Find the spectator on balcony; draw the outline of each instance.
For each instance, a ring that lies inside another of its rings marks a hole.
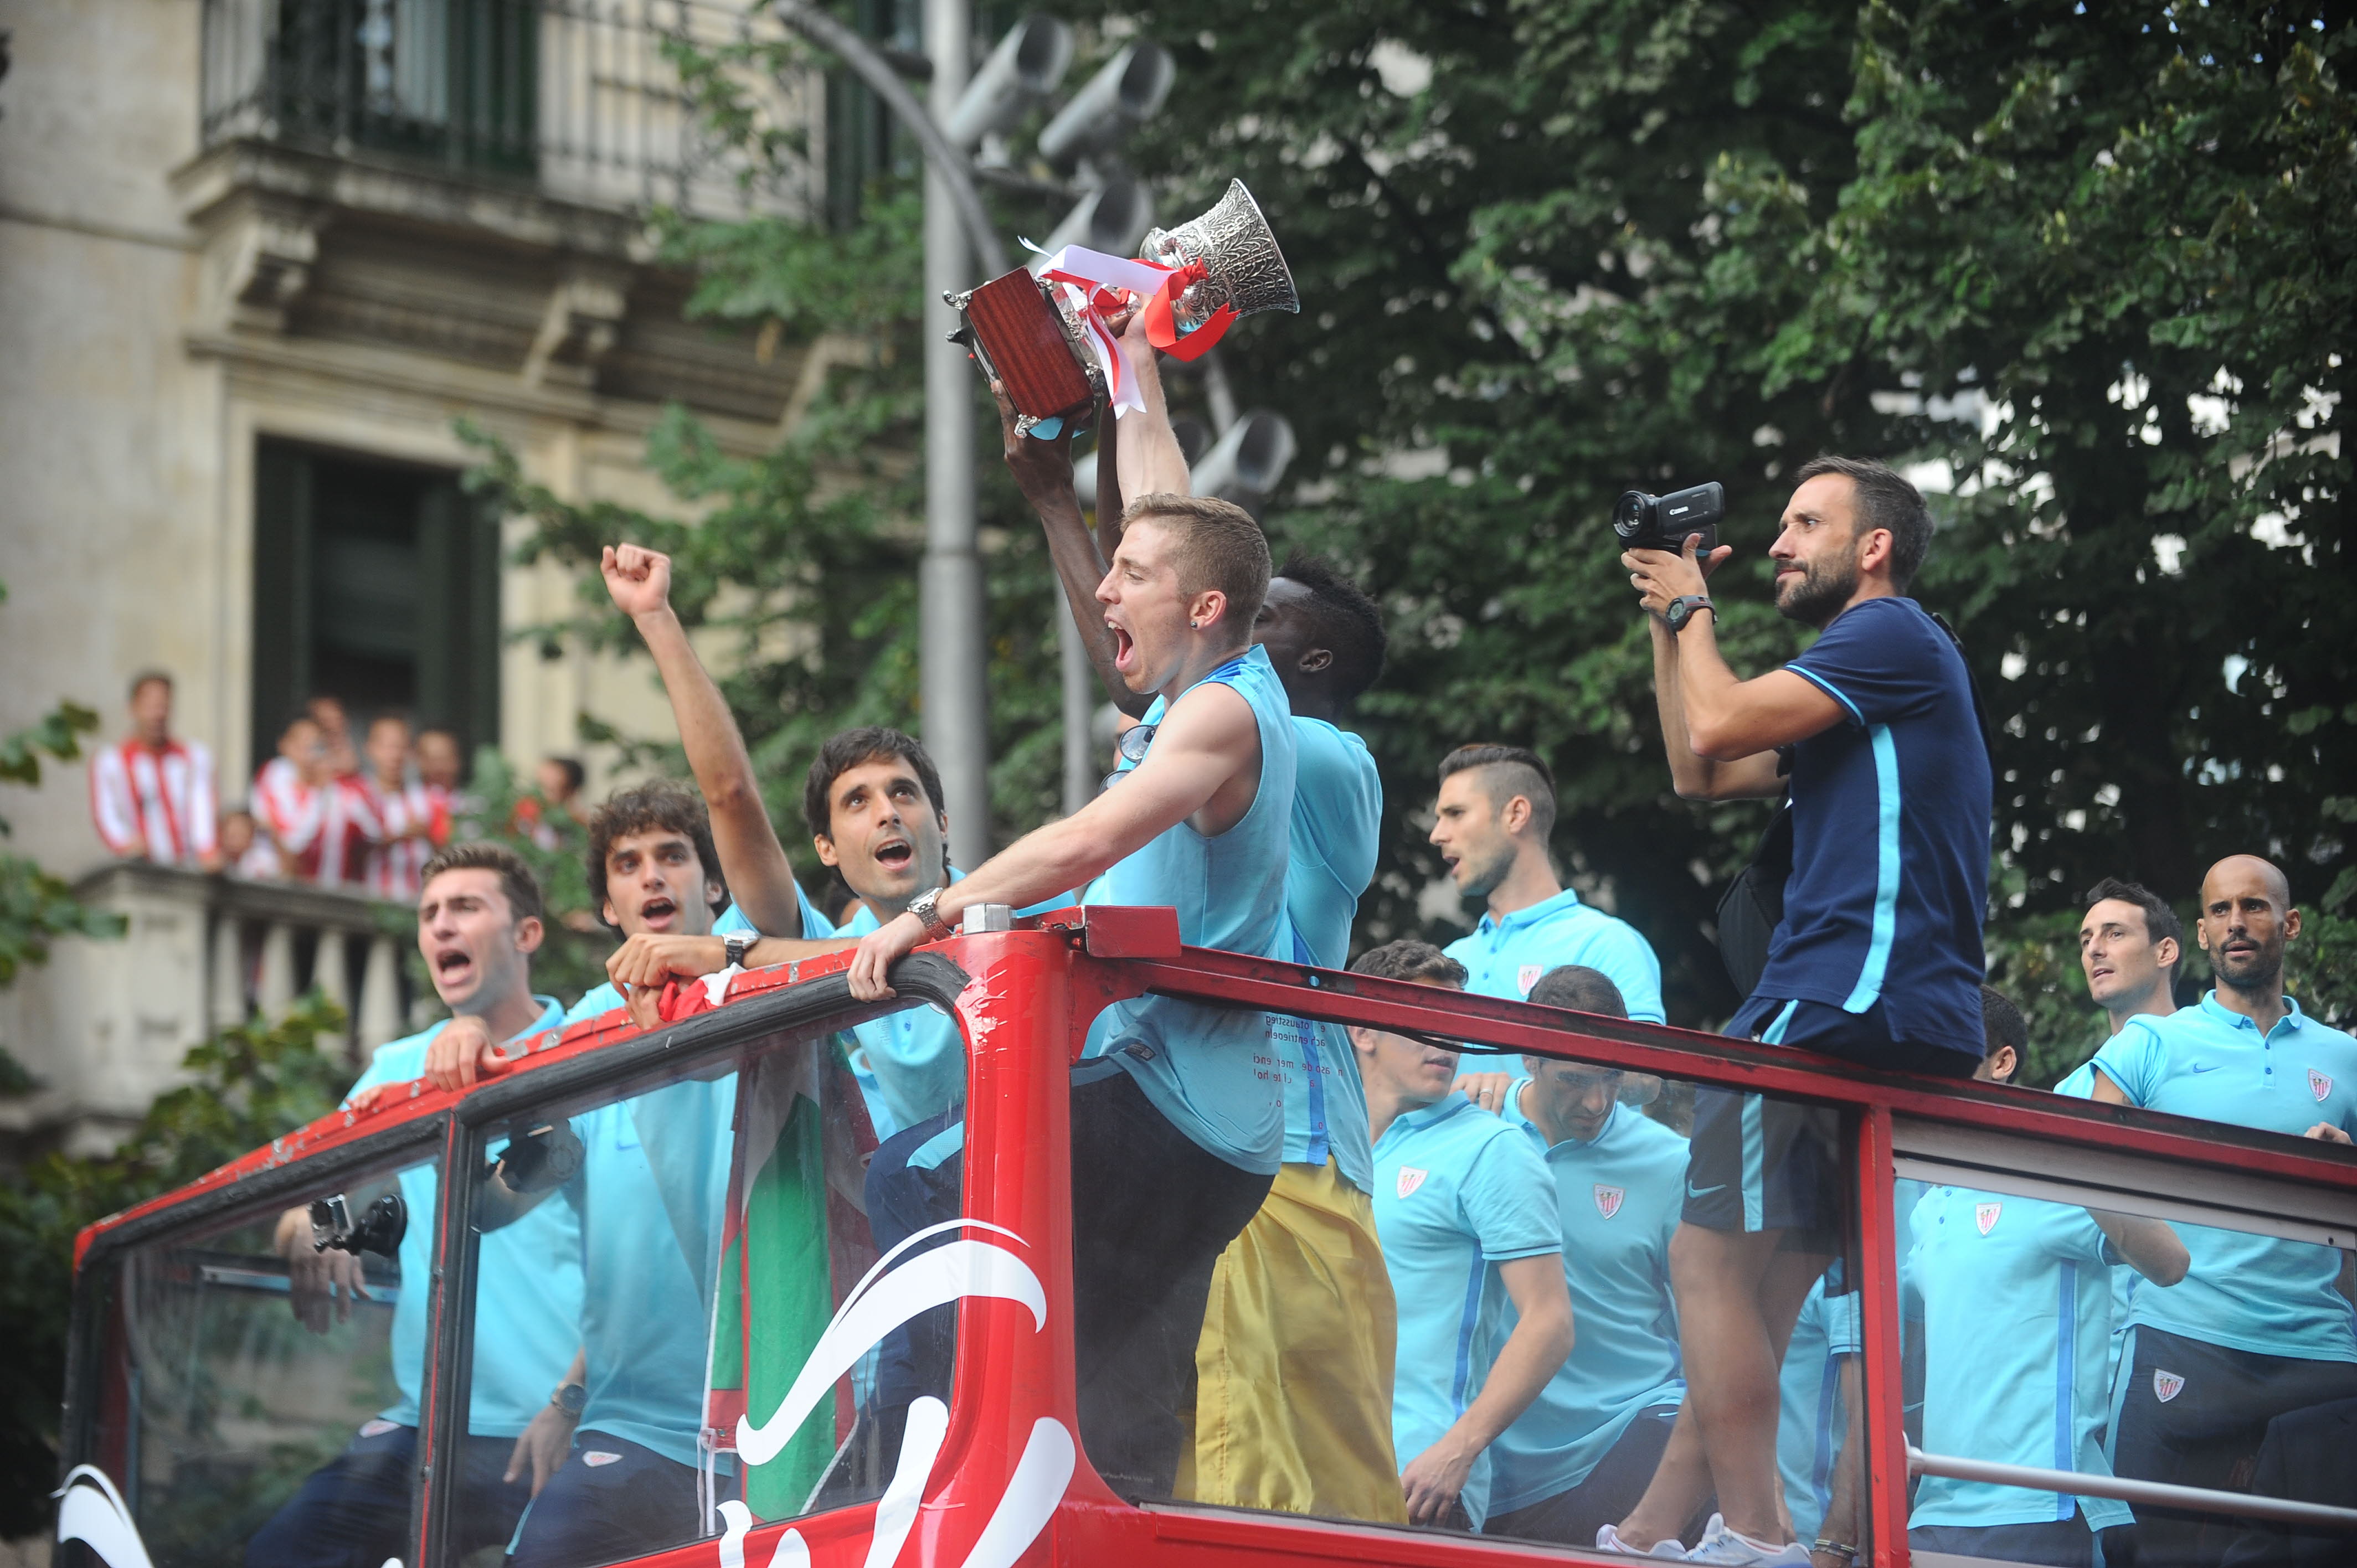
[[[217,843],[215,783],[211,754],[200,743],[175,737],[170,731],[174,685],[169,674],[149,670],[135,676],[128,693],[132,734],[119,744],[94,752],[90,769],[91,811],[98,832],[111,853],[120,858],[146,860],[154,864],[216,870],[223,864]]]
[[[1554,1183],[1534,1142],[1452,1090],[1458,1054],[1428,1041],[1355,1026],[1348,1030],[1366,1089],[1373,1155],[1377,1230],[1396,1301],[1401,1347],[1394,1388],[1393,1425],[1406,1511],[1413,1524],[1481,1530],[1489,1515],[1496,1441],[1542,1394],[1574,1347],[1574,1318],[1566,1287]],[[1371,950],[1351,965],[1356,973],[1458,990],[1464,985],[1464,967],[1427,943],[1402,940]]]
[[[455,1460],[452,1550],[461,1555],[508,1542],[534,1493],[567,1454],[578,1399],[566,1397],[582,1318],[581,1232],[571,1208],[554,1204],[481,1240],[466,1438]],[[563,1015],[556,1001],[531,993],[531,960],[544,937],[540,889],[522,858],[501,845],[455,844],[429,861],[417,908],[417,942],[430,978],[451,1017],[422,1033],[381,1046],[345,1102],[359,1107],[425,1074],[429,1053],[439,1045],[468,1056],[503,1041],[520,1054],[557,1042]],[[417,1433],[436,1262],[437,1168],[428,1164],[402,1172],[399,1181],[410,1218],[396,1257],[403,1283],[392,1322],[391,1365],[399,1400],[365,1423],[344,1453],[313,1474],[247,1545],[247,1568],[350,1568],[405,1556],[420,1458]],[[306,1328],[324,1335],[365,1289],[358,1256],[314,1248],[307,1208],[282,1215],[275,1244],[288,1263],[292,1311]]]
[[[584,765],[575,757],[551,756],[544,758],[534,771],[534,791],[519,798],[514,810],[513,826],[544,850],[555,851],[563,844],[564,823],[585,824],[588,817],[580,798],[587,779]]]
[[[2357,1396],[2357,1336],[2344,1283],[2347,1254],[2328,1246],[2227,1230],[2187,1227],[2191,1271],[2175,1290],[2136,1292],[2114,1395],[2113,1466],[2120,1476],[2203,1487],[2228,1488],[2250,1472],[2270,1421],[2297,1407]],[[2311,1020],[2282,989],[2286,948],[2300,935],[2301,918],[2282,870],[2256,855],[2233,855],[2214,865],[2203,879],[2198,936],[2218,982],[2198,1004],[2160,1017],[2133,1016],[2093,1058],[2092,1098],[2346,1144],[2357,1130],[2357,1039]],[[2219,1562],[2235,1533],[2226,1523],[2147,1516],[2134,1525],[2137,1568]]]
[[[220,818],[218,839],[224,869],[234,879],[267,883],[285,879],[285,865],[276,845],[250,811],[242,807],[224,811]]]
[[[284,858],[289,879],[307,882],[317,879],[328,795],[334,782],[319,723],[304,710],[289,718],[277,743],[277,754],[257,772],[251,793],[253,809]]]
[[[1528,749],[1499,745],[1469,745],[1450,752],[1440,763],[1435,824],[1429,834],[1461,897],[1483,898],[1487,907],[1475,930],[1446,950],[1469,971],[1469,990],[1480,994],[1523,1000],[1542,975],[1555,968],[1577,965],[1598,970],[1613,982],[1633,1020],[1662,1024],[1660,964],[1649,943],[1633,927],[1585,903],[1563,885],[1549,846],[1557,807],[1552,775],[1544,760]]]
[[[428,725],[418,732],[414,746],[419,780],[439,809],[455,814],[464,775],[464,757],[457,734],[447,726]]]
[[[370,804],[380,836],[369,851],[363,885],[372,897],[404,904],[414,899],[420,886],[423,865],[450,839],[451,822],[447,800],[437,800],[423,779],[415,764],[408,720],[398,714],[380,714],[370,724],[363,749],[368,765]]]
[[[2106,1265],[2125,1263],[2160,1287],[2174,1287],[2187,1273],[2188,1248],[2164,1222],[2003,1194],[1935,1186],[1925,1191],[1913,1210],[1900,1283],[1923,1337],[1924,1380],[1921,1447],[1930,1454],[2107,1478],[2112,1473],[2099,1444],[2110,1402],[2104,1374],[2112,1293]],[[1927,1475],[1914,1490],[1908,1542],[1918,1552],[2083,1568],[2097,1562],[2096,1534],[2129,1524],[2131,1510],[2117,1500]],[[1986,1082],[2010,1082],[2029,1034],[2018,1011],[2003,993],[1982,987],[1988,1047],[1975,1077]],[[1857,1540],[1854,1511],[1841,1524],[1844,1544]]]
[[[1496,1441],[1488,1532],[1587,1548],[1635,1505],[1657,1469],[1683,1396],[1675,1304],[1670,1287],[1668,1251],[1684,1199],[1687,1140],[1622,1101],[1622,1072],[1530,1055],[1501,1100],[1500,1115],[1526,1136],[1549,1170],[1577,1343],[1535,1400]],[[1531,1003],[1619,1018],[1628,1015],[1612,980],[1593,967],[1564,966],[1548,971],[1529,991]]]

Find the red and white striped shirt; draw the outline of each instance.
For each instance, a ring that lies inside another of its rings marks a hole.
[[[449,791],[439,787],[411,780],[395,791],[375,789],[371,794],[382,838],[369,858],[364,882],[366,890],[373,897],[401,903],[414,903],[421,888],[423,866],[440,847],[447,843],[450,834]]]
[[[277,844],[288,876],[310,881],[317,874],[328,790],[306,782],[295,762],[284,757],[271,758],[257,773],[252,789],[252,810]]]
[[[112,853],[120,857],[141,857],[163,865],[193,865],[216,847],[217,806],[212,763],[207,749],[195,741],[170,741],[159,753],[135,737],[94,754],[90,769],[91,810],[97,830]]]
[[[315,880],[325,886],[361,886],[364,883],[368,860],[385,836],[373,789],[361,777],[353,775],[339,778],[320,791],[324,799],[324,814]]]

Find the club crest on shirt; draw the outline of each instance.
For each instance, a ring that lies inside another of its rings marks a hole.
[[[1595,1205],[1600,1216],[1607,1219],[1612,1219],[1621,1208],[1625,1196],[1625,1187],[1611,1185],[1594,1184],[1593,1191]]]
[[[1428,1174],[1426,1169],[1403,1165],[1398,1171],[1396,1187],[1397,1196],[1404,1200],[1422,1186]]]
[[[1980,1235],[1986,1236],[1991,1231],[2000,1217],[2002,1207],[2000,1202],[1977,1203],[1975,1212],[1976,1225]]]
[[[2328,1098],[2333,1086],[2333,1079],[2328,1075],[2312,1068],[2308,1071],[2308,1081],[2316,1101],[2322,1101]]]
[[[2178,1396],[2185,1385],[2185,1380],[2181,1375],[2156,1369],[2152,1375],[2152,1386],[2156,1398],[2161,1402],[2169,1402]]]
[[[1517,978],[1519,993],[1525,998],[1544,972],[1544,966],[1535,963],[1520,965]]]

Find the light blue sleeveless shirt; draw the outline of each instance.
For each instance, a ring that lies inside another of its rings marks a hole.
[[[1291,958],[1291,937],[1284,914],[1297,755],[1288,701],[1263,648],[1256,646],[1206,675],[1202,683],[1226,684],[1248,701],[1257,722],[1262,756],[1258,789],[1245,816],[1224,833],[1207,838],[1181,821],[1113,866],[1091,891],[1092,902],[1175,908],[1182,942],[1263,957]],[[1257,1057],[1265,1053],[1266,1015],[1149,996],[1110,1005],[1092,1027],[1087,1056],[1108,1058],[1133,1078],[1160,1112],[1203,1149],[1248,1172],[1274,1175],[1281,1163],[1286,1133],[1279,1085]]]

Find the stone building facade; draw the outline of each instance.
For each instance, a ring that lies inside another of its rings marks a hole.
[[[398,706],[519,760],[579,751],[575,717],[586,709],[644,735],[670,723],[644,666],[518,643],[507,633],[567,613],[574,586],[561,570],[501,564],[501,529],[456,483],[470,455],[453,427],[464,416],[507,440],[533,478],[564,496],[662,505],[641,454],[664,403],[683,401],[737,450],[770,446],[812,397],[832,346],[773,342],[682,319],[688,280],[657,263],[646,219],[657,202],[705,213],[806,209],[825,198],[820,175],[749,180],[698,132],[662,47],[667,36],[716,43],[754,36],[741,0],[0,0],[14,61],[0,92],[0,732],[31,722],[62,696],[96,707],[120,735],[126,678],[152,666],[178,678],[177,728],[213,748],[226,800],[239,798],[290,706],[311,689],[338,690],[360,711]],[[0,1131],[43,1124],[101,1142],[167,1079],[178,1052],[230,1010],[217,940],[225,907],[196,879],[108,874],[85,886],[134,918],[127,945],[71,945],[0,999],[0,1040],[49,1085],[34,1101],[0,1106]],[[78,767],[5,801],[16,849],[69,875],[103,868]],[[310,970],[324,932],[367,945],[359,924],[296,898],[283,913],[241,908],[246,933],[286,925]],[[793,76],[753,83],[777,124],[806,130],[823,168],[824,83]],[[381,998],[360,997],[363,1036],[391,1026]],[[354,980],[380,966],[352,954]]]

